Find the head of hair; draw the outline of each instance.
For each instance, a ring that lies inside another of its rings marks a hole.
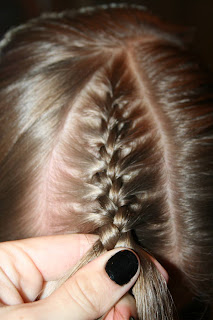
[[[44,15],[8,32],[1,42],[0,73],[0,233],[1,241],[51,234],[75,232],[99,234],[99,239],[83,261],[81,265],[105,251],[118,246],[126,246],[136,251],[141,259],[141,274],[132,291],[136,301],[139,319],[173,319],[173,315],[168,300],[168,292],[165,282],[146,252],[156,258],[168,271],[171,265],[176,269],[185,285],[195,294],[207,300],[212,298],[213,290],[213,215],[213,158],[213,104],[212,83],[207,73],[189,52],[178,30],[148,13],[145,9],[132,6],[108,6]]]

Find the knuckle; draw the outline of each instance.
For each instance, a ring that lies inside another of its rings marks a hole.
[[[95,314],[100,314],[101,307],[100,304],[100,298],[99,300],[100,293],[98,289],[94,283],[87,276],[83,274],[83,275],[73,277],[72,287],[73,288],[69,289],[69,293],[72,298],[75,302],[87,315],[92,317]]]

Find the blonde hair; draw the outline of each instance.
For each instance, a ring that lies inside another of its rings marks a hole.
[[[141,259],[141,274],[132,291],[136,301],[139,319],[174,319],[170,298],[165,281],[146,252],[153,256],[168,269],[170,264],[174,265],[190,290],[208,300],[212,295],[212,269],[213,265],[212,252],[213,235],[212,202],[212,148],[212,92],[208,76],[188,52],[176,29],[168,26],[144,10],[133,7],[106,6],[58,14],[47,14],[7,33],[1,44],[0,85],[0,211],[0,235],[2,241],[39,235],[72,232],[94,233],[99,235],[99,239],[92,249],[80,263],[79,267],[105,251],[121,245],[134,249]]]

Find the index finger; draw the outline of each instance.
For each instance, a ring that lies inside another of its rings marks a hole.
[[[36,238],[25,239],[16,241],[11,241],[0,244],[0,249],[2,245],[3,246],[11,251],[13,255],[14,259],[20,260],[19,259],[20,250],[30,258],[42,276],[44,281],[49,281],[58,279],[63,274],[68,270],[74,266],[80,259],[92,246],[99,237],[95,235],[75,234],[68,234],[66,235],[60,235],[48,236]],[[18,248],[17,253],[15,248]]]

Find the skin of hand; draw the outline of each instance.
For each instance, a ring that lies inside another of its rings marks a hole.
[[[31,320],[35,319],[40,320],[56,320],[61,319],[66,320],[93,320],[102,316],[106,320],[125,320],[131,317],[137,318],[135,303],[133,298],[128,292],[136,280],[139,274],[139,261],[133,252],[124,248],[117,248],[107,252],[89,263],[77,272],[60,287],[48,297],[42,300],[35,301],[42,289],[45,283],[59,279],[81,258],[97,239],[95,235],[70,234],[27,239],[0,243],[0,300],[1,304],[0,313],[0,319],[4,320],[8,319],[13,320],[23,319]],[[107,267],[112,260],[111,267],[116,268],[116,274],[122,273],[119,263],[116,265],[120,253],[128,256],[136,262],[135,272],[126,284],[118,284],[110,279]]]

